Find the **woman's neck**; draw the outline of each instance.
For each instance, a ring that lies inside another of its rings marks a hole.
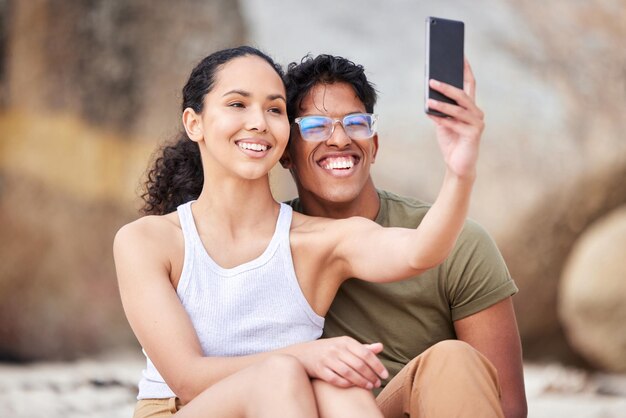
[[[273,197],[270,189],[268,173],[263,174],[255,172],[244,165],[237,165],[236,160],[233,166],[224,166],[219,159],[214,158],[204,147],[202,142],[200,148],[203,164],[204,184],[201,193],[193,207],[194,216],[198,215],[196,222],[200,222],[210,229],[219,229],[221,233],[234,236],[262,230],[267,227],[274,228],[279,209],[279,205]],[[245,178],[246,175],[257,178]]]
[[[215,221],[230,229],[245,229],[258,227],[265,218],[273,225],[276,219],[279,205],[273,197],[270,189],[268,175],[254,180],[223,178],[218,181],[206,181],[202,191],[194,206],[194,211],[203,219],[210,222]]]

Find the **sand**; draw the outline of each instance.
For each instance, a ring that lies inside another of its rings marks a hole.
[[[61,418],[93,417],[98,418],[128,418],[132,416],[136,393],[136,384],[140,377],[144,362],[137,354],[121,353],[99,358],[89,359],[68,363],[39,363],[24,365],[0,363],[0,417],[5,418]],[[612,375],[597,373],[590,373],[553,364],[545,365],[525,364],[525,374],[530,418],[566,417],[571,418],[626,418],[626,375]]]

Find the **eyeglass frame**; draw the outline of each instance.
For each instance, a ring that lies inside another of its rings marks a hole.
[[[348,137],[352,140],[367,140],[373,138],[377,133],[376,125],[378,121],[378,114],[363,112],[358,113],[354,113],[348,114],[341,118],[332,118],[328,116],[320,115],[309,115],[296,118],[292,124],[298,126],[298,130],[302,139],[308,142],[322,142],[326,141],[331,138],[334,133],[336,123],[341,123],[342,128]],[[304,119],[311,117],[317,117],[321,118],[330,119],[332,122],[330,133],[326,138],[315,141],[316,140],[305,139],[302,134],[300,122]],[[360,115],[365,115],[371,117],[372,122],[371,125],[372,135],[366,138],[354,138],[348,134],[344,124],[344,120],[349,117],[356,116]]]

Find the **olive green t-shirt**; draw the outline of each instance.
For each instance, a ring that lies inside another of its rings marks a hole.
[[[379,357],[390,373],[390,379],[398,373],[402,367],[425,350],[439,341],[456,338],[453,322],[480,311],[516,293],[518,289],[511,278],[503,259],[492,238],[475,222],[468,219],[451,254],[441,265],[409,279],[393,283],[377,284],[350,278],[341,286],[326,317],[323,337],[348,335],[363,343],[380,342],[384,343],[384,350]],[[380,210],[375,221],[382,226],[416,228],[430,207],[427,203],[379,190]],[[299,199],[288,202],[296,211],[302,211]]]

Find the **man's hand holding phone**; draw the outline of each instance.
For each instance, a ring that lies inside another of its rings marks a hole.
[[[435,122],[438,142],[448,169],[459,177],[475,177],[475,168],[478,155],[480,138],[484,129],[484,114],[475,102],[475,79],[468,60],[464,60],[463,83],[463,89],[435,80],[429,80],[429,87],[455,101],[456,105],[428,98],[427,106],[447,116],[439,116],[428,114],[429,118]]]
[[[425,91],[425,113],[436,123],[436,135],[449,173],[460,179],[474,180],[480,139],[484,128],[484,114],[475,104],[475,79],[468,61],[464,57],[465,22],[433,17],[427,17],[426,22]]]

